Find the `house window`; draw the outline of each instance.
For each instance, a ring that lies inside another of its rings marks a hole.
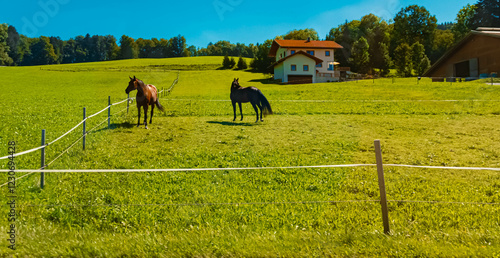
[[[322,63],[320,63],[316,65],[316,67],[321,68],[322,68]]]
[[[291,53],[292,55],[295,54],[295,50],[291,50]]]
[[[303,71],[309,71],[309,66],[307,65],[303,65]]]
[[[333,71],[334,69],[334,64],[333,63],[329,63],[328,71],[329,69],[329,71]]]
[[[296,71],[297,70],[297,66],[293,64],[291,66],[291,71]]]
[[[307,53],[313,56],[314,56],[314,51],[307,51]]]
[[[330,56],[330,51],[325,51],[325,56]]]

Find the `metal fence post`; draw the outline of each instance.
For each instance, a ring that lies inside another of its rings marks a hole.
[[[85,150],[86,136],[86,107],[84,107],[83,110],[83,120],[84,118],[83,125],[83,150]]]
[[[111,103],[110,96],[108,96],[108,129],[110,129],[110,121],[111,113],[110,109],[111,107]]]
[[[129,105],[130,101],[129,92],[127,95],[127,113],[129,113]]]
[[[382,154],[381,149],[380,140],[375,140],[374,144],[375,148],[376,158],[377,164],[378,178],[380,194],[380,200],[382,211],[382,216],[384,228],[384,233],[389,235],[390,231],[388,213],[387,199],[386,194],[384,174],[382,159]]]
[[[40,186],[42,190],[44,187],[44,174],[43,170],[45,166],[45,148],[44,146],[41,150],[41,167],[42,173],[41,171]],[[45,145],[46,137],[46,130],[44,129],[42,129],[42,133],[41,146],[43,146]]]

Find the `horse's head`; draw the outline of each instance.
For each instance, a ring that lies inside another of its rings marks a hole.
[[[231,88],[240,88],[239,81],[238,83],[239,77],[238,79],[236,78],[235,78],[232,83]]]
[[[129,84],[125,91],[127,94],[132,91],[137,89],[139,82],[137,81],[139,81],[134,75],[134,78],[131,78],[129,75],[130,80]]]

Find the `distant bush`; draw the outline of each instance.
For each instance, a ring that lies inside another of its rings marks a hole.
[[[248,67],[248,66],[245,60],[240,56],[237,64],[237,69],[242,70],[247,69]]]

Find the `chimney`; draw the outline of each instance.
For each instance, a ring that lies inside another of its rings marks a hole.
[[[307,42],[310,42],[311,40],[311,38],[309,36],[307,39]]]

